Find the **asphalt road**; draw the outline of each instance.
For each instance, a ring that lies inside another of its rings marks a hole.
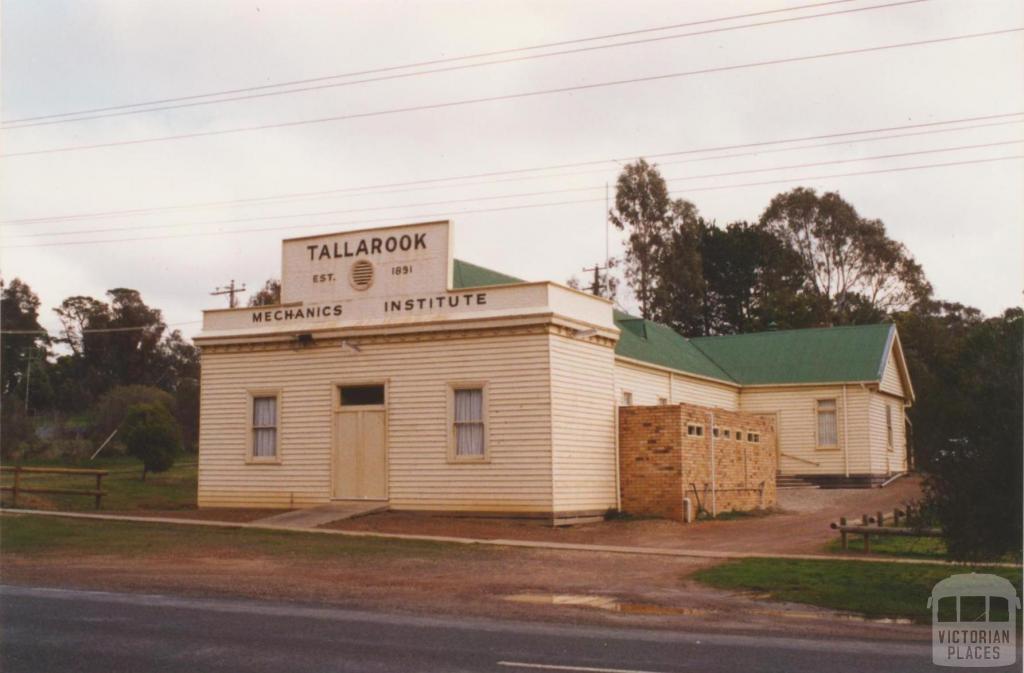
[[[2,586],[0,590],[0,668],[5,673],[35,672],[174,673],[347,671],[370,672],[460,672],[543,673],[547,671],[604,673],[609,671],[714,673],[722,671],[843,672],[948,670],[931,666],[929,644],[750,636],[518,622],[465,618],[412,616],[265,601],[210,599]]]

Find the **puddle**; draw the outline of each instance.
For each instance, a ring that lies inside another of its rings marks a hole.
[[[580,594],[521,593],[502,596],[503,600],[538,605],[565,606],[589,608],[626,614],[668,616],[705,616],[713,614],[721,614],[720,610],[712,609],[677,607],[654,604],[624,602],[612,597]],[[915,623],[911,620],[903,618],[869,618],[856,615],[839,615],[808,611],[759,609],[743,611],[749,615],[789,619],[820,620],[837,620],[864,623],[908,625]]]
[[[627,614],[705,616],[715,611],[705,609],[674,607],[652,604],[623,602],[611,597],[577,594],[522,593],[504,596],[503,600],[540,605],[567,606],[591,608]]]
[[[750,610],[746,613],[760,616],[777,617],[791,619],[820,620],[822,619],[842,621],[851,621],[861,623],[886,624],[909,625],[914,623],[912,619],[900,618],[869,618],[858,615],[842,614],[828,614],[820,612],[816,612],[793,610],[780,610],[763,609],[759,610]]]

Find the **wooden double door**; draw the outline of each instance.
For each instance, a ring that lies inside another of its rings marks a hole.
[[[347,387],[338,387],[339,402],[334,415],[333,497],[339,499],[387,500],[387,409],[381,384],[379,395],[373,391],[346,395]],[[350,387],[364,389],[372,387],[363,385]]]

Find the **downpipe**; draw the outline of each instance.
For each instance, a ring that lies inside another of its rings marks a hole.
[[[717,488],[716,481],[716,454],[715,435],[714,431],[715,425],[715,416],[713,411],[709,413],[710,419],[710,424],[708,430],[710,441],[711,482],[711,513],[713,518],[717,516],[717,509],[716,492]]]

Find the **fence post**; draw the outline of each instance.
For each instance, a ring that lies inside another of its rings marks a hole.
[[[95,496],[95,509],[98,510],[100,509],[101,501],[102,496],[101,493],[102,474],[96,474],[96,489],[97,493]]]
[[[866,553],[870,552],[870,535],[866,530],[863,536],[864,538],[864,552]]]
[[[21,468],[20,461],[14,466],[14,478],[12,490],[12,507],[17,508],[17,500],[20,484]]]
[[[841,547],[843,551],[848,551],[848,534],[845,529],[848,520],[844,517],[840,517],[841,543]]]
[[[883,512],[879,511],[878,513],[877,511],[877,525],[881,528],[884,524]]]

